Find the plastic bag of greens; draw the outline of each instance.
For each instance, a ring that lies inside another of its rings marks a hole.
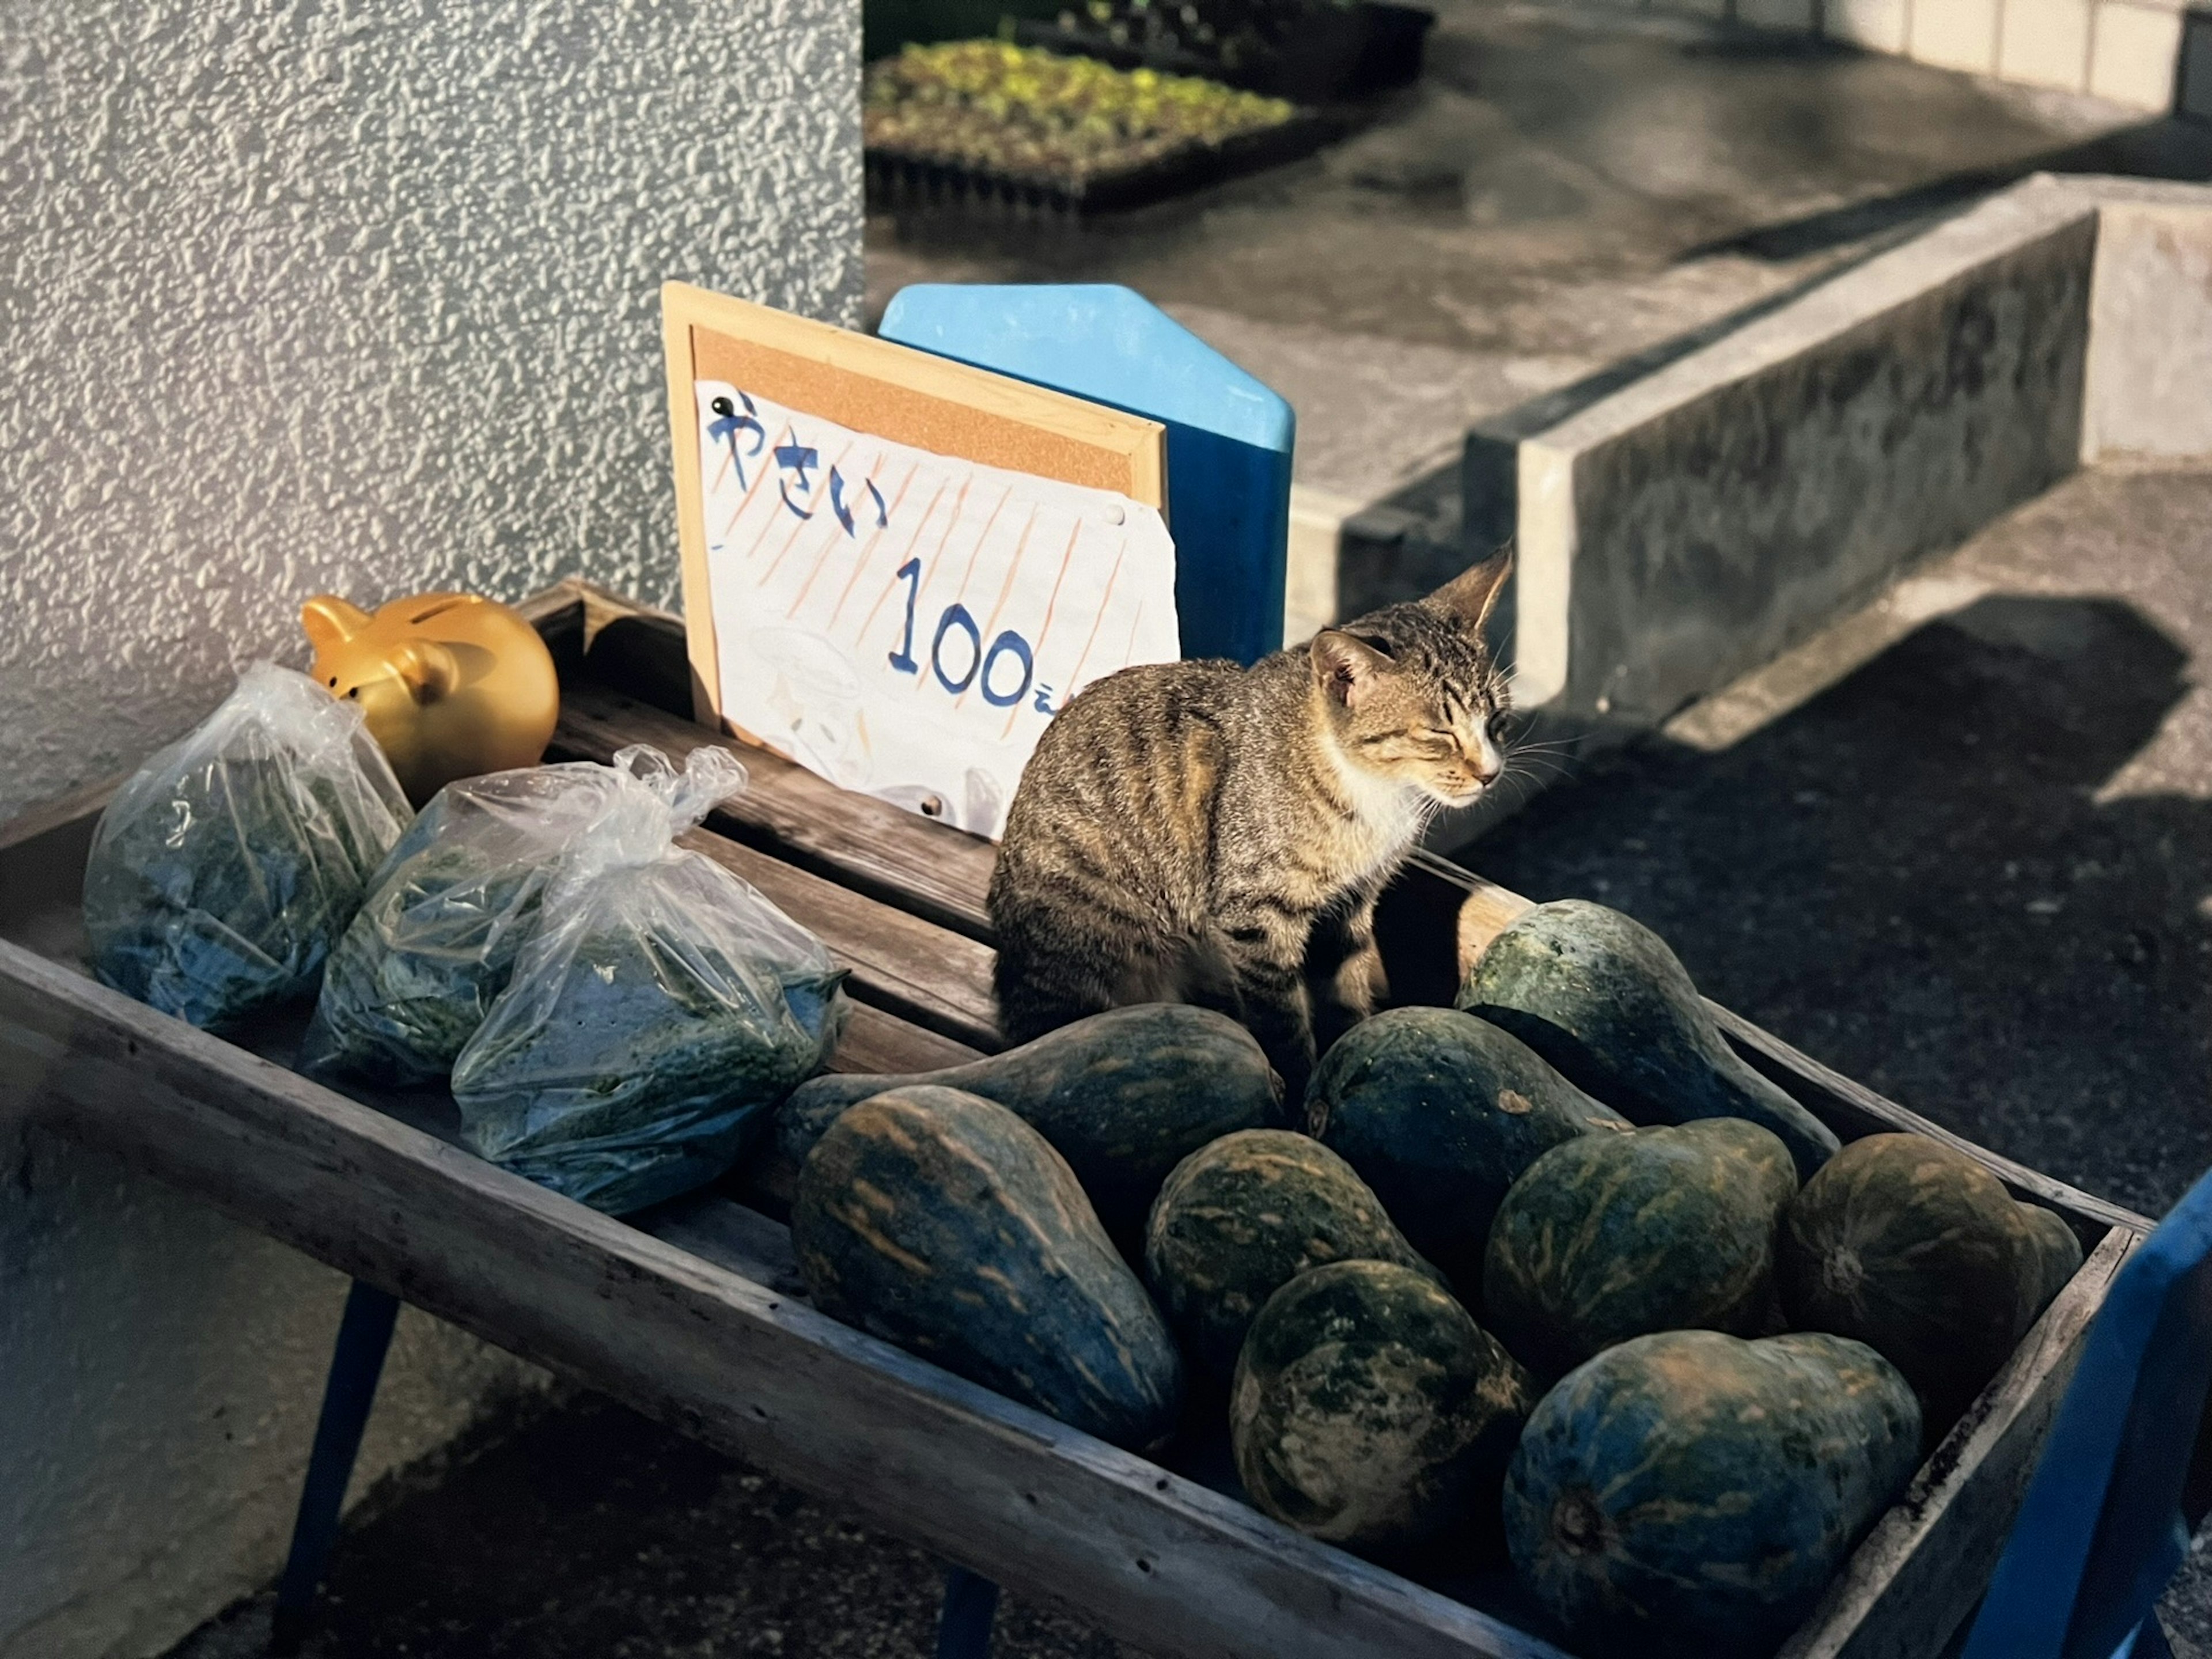
[[[536,927],[544,889],[566,851],[617,799],[626,775],[599,763],[575,763],[505,771],[448,784],[434,797],[385,861],[365,902],[330,957],[300,1057],[303,1068],[319,1076],[352,1075],[387,1086],[441,1081],[509,980],[516,955]]]
[[[633,747],[617,755],[617,798],[574,846],[544,893],[538,930],[522,946],[509,984],[455,1061],[452,1082],[467,1146],[504,1167],[601,1210],[621,1213],[667,1199],[716,1178],[733,1164],[781,1097],[827,1062],[844,1024],[843,975],[819,942],[744,883],[702,854],[675,846],[675,837],[744,782],[743,769],[723,750],[700,748],[681,775],[655,750]]]
[[[262,662],[243,671],[235,690],[199,727],[153,757],[118,792],[100,820],[86,867],[82,908],[93,969],[102,982],[202,1028],[221,1027],[260,1007],[313,992],[326,957],[353,917],[372,875],[412,816],[403,793],[356,704],[338,700],[304,674]]]

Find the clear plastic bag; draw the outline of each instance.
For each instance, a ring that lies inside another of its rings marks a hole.
[[[434,797],[386,860],[366,900],[330,957],[300,1056],[302,1068],[319,1077],[352,1076],[389,1086],[441,1082],[509,981],[516,956],[537,925],[544,890],[568,849],[615,803],[625,775],[596,763],[574,763],[505,771],[448,784]]]
[[[360,710],[302,674],[259,662],[241,672],[235,691],[195,731],[157,753],[122,787],[101,817],[86,866],[82,908],[93,969],[102,982],[204,1029],[224,1026],[259,1008],[313,993],[328,954],[358,909],[372,875],[413,815],[385,757],[368,732]]]
[[[625,1213],[713,1181],[736,1161],[780,1099],[827,1062],[845,1024],[844,975],[818,941],[734,875],[674,839],[744,783],[744,770],[724,750],[696,750],[681,775],[655,750],[632,747],[616,756],[619,799],[577,842],[544,893],[538,927],[518,955],[510,982],[455,1061],[452,1080],[466,1146],[508,1169],[603,1211]]]

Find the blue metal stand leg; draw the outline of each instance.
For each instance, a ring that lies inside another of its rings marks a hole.
[[[936,1659],[988,1659],[993,1625],[1000,1590],[996,1583],[957,1566],[947,1568]]]
[[[373,1403],[399,1307],[398,1298],[361,1281],[353,1282],[336,1342],[285,1570],[278,1589],[270,1650],[277,1656],[296,1653],[305,1633],[307,1618],[337,1529],[342,1503]]]

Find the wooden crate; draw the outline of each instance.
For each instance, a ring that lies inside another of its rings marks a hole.
[[[1060,1603],[1148,1652],[1214,1659],[1531,1659],[1559,1654],[1505,1572],[1421,1585],[1280,1527],[1240,1502],[1218,1443],[1185,1449],[1162,1465],[1103,1443],[825,1318],[807,1306],[781,1224],[722,1193],[699,1194],[629,1224],[556,1197],[456,1147],[451,1101],[432,1093],[344,1097],[289,1070],[302,1016],[274,1017],[232,1042],[199,1032],[97,985],[83,971],[76,892],[104,790],[93,790],[0,829],[0,1108],[122,1158],[317,1258],[843,1504],[878,1525],[1032,1596]],[[1932,1659],[1972,1606],[1994,1563],[2090,1320],[2147,1220],[1963,1142],[1716,1008],[1732,1042],[1846,1139],[1893,1127],[1939,1135],[2069,1220],[2087,1246],[2087,1260],[1783,1650],[1785,1658]],[[994,1024],[985,891],[991,847],[744,750],[753,785],[691,838],[817,933],[846,966],[858,1008],[837,1063],[842,1070],[924,1070],[1002,1047]],[[690,696],[680,624],[569,582],[528,607],[562,661],[565,696],[555,757],[606,760],[624,743],[651,742],[678,756],[719,738],[679,717]],[[1524,902],[1448,863],[1421,858],[1389,896],[1380,928],[1394,984],[1406,1000],[1447,1000],[1461,967]]]

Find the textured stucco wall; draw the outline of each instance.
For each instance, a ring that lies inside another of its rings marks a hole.
[[[297,655],[297,603],[325,588],[363,599],[450,583],[513,597],[572,570],[657,600],[673,595],[676,558],[657,322],[657,284],[675,276],[848,323],[861,299],[857,0],[10,0],[0,11],[0,817],[130,765],[219,701],[242,658]],[[103,1159],[0,1121],[0,1656],[28,1659],[149,1654],[274,1571],[287,1528],[343,1288],[336,1276]],[[532,1386],[534,1373],[449,1329],[411,1314],[403,1323],[356,1485],[436,1445],[500,1389]]]
[[[849,323],[861,299],[855,0],[12,0],[0,15],[0,816],[134,760],[220,696],[236,656],[293,648],[298,601],[325,587],[368,599],[414,584],[455,583],[512,596],[575,568],[651,599],[672,597],[677,568],[657,326],[657,284],[675,276]]]
[[[10,1659],[70,1659],[159,1653],[214,1611],[268,1583],[281,1563],[346,1288],[343,1278],[109,1160],[40,1133],[12,1136],[0,1125],[0,1652]],[[501,1397],[543,1386],[542,1372],[410,1309],[398,1328],[352,1488],[356,1497],[380,1474],[434,1449]]]

